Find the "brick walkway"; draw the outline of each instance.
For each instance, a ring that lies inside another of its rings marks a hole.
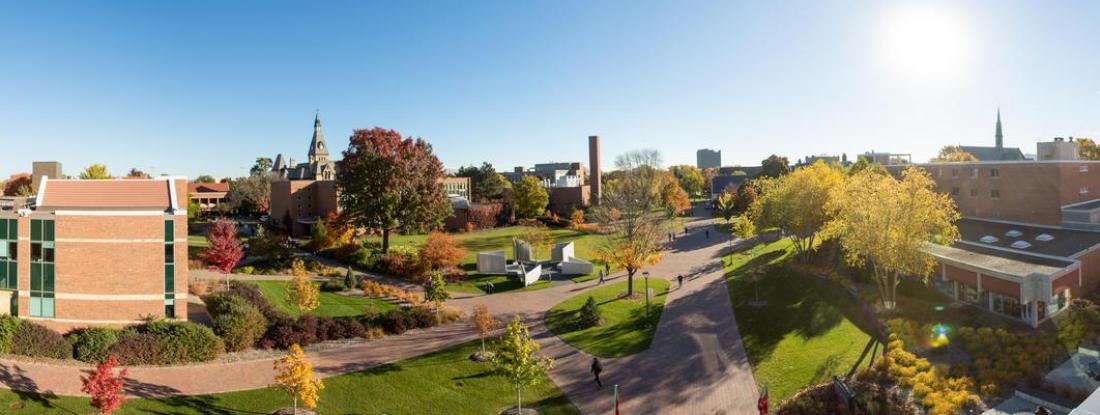
[[[605,414],[613,410],[612,384],[619,384],[624,413],[715,414],[739,414],[755,412],[756,391],[751,369],[744,353],[722,275],[721,254],[730,241],[724,234],[712,230],[707,240],[702,227],[709,227],[709,222],[695,222],[696,231],[680,237],[660,264],[648,269],[653,277],[670,279],[674,288],[676,275],[685,274],[685,285],[672,289],[650,350],[632,356],[603,360],[605,388],[597,391],[588,370],[592,358],[549,333],[542,322],[544,312],[555,304],[596,286],[596,281],[557,286],[541,290],[459,298],[447,303],[468,311],[478,304],[484,304],[503,321],[518,313],[532,326],[532,333],[543,346],[543,351],[558,360],[550,377],[584,414]],[[272,358],[259,358],[245,361],[170,367],[130,367],[129,391],[136,396],[213,393],[262,388],[273,383]],[[309,357],[320,374],[325,377],[352,372],[424,354],[476,339],[464,322],[310,353]],[[8,388],[66,395],[81,395],[79,376],[90,367],[0,359],[0,383]],[[619,273],[610,281],[621,281],[625,276]]]

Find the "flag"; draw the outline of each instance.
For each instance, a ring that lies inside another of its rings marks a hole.
[[[769,394],[767,385],[765,385],[760,397],[758,401],[758,408],[760,411],[761,415],[767,415],[768,411],[769,403]]]
[[[616,384],[614,389],[615,407],[615,415],[621,415],[620,410],[620,401],[618,395],[618,385]]]

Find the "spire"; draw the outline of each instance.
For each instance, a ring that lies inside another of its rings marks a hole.
[[[998,107],[997,111],[996,130],[995,135],[996,143],[996,147],[998,151],[1003,150],[1003,141],[1002,126],[999,107]]]
[[[318,111],[315,116],[314,130],[308,154],[308,158],[310,163],[327,161],[329,154],[325,142]]]

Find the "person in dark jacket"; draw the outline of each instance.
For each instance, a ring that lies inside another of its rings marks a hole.
[[[598,359],[598,358],[593,357],[591,368],[591,373],[594,374],[595,381],[600,389],[602,389],[602,383],[600,379],[600,373],[603,371],[602,366]]]

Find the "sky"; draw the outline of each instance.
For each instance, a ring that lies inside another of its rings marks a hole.
[[[925,161],[945,144],[992,145],[996,110],[1001,108],[1006,144],[1034,154],[1036,141],[1057,136],[1100,137],[1100,1],[797,1],[755,2],[715,1],[286,2],[0,1],[0,176],[29,170],[32,160],[58,160],[69,175],[94,162],[106,163],[116,175],[135,167],[153,174],[241,176],[259,156],[306,158],[315,110],[319,110],[330,149],[343,149],[353,129],[380,126],[428,140],[448,169],[488,161],[501,170],[547,161],[587,161],[587,135],[601,135],[604,167],[618,154],[641,147],[660,150],[666,164],[694,164],[697,148],[721,149],[724,165],[756,165],[773,152],[796,160],[809,154],[856,154],[871,150],[913,154],[914,161]]]

